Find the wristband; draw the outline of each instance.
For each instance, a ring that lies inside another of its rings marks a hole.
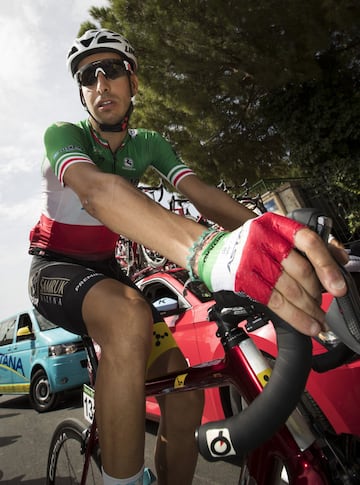
[[[198,250],[202,248],[207,240],[214,234],[218,231],[216,229],[210,228],[211,229],[206,229],[194,243],[191,247],[188,254],[187,259],[187,265],[186,269],[188,270],[191,282],[192,281],[200,280],[196,276],[193,270],[195,262],[196,257],[198,253]]]

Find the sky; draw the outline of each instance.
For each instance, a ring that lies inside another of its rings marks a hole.
[[[0,92],[0,320],[31,307],[27,291],[28,272],[31,259],[27,252],[29,232],[39,218],[41,202],[41,180],[40,169],[44,154],[43,135],[48,125],[60,120],[75,122],[86,117],[80,102],[76,85],[66,68],[66,55],[83,21],[92,20],[88,12],[91,6],[108,6],[107,0],[14,0],[10,2],[0,1],[0,43],[1,47]]]

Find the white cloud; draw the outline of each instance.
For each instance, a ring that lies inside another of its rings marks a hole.
[[[28,14],[34,9],[24,8],[20,8],[20,16],[18,11],[19,3],[17,0],[8,3],[12,6],[13,10],[0,18],[0,44],[2,47],[2,57],[3,67],[0,71],[0,81],[6,93],[13,93],[33,85],[33,83],[40,79],[44,67],[41,63],[41,59],[44,58],[44,47],[43,43],[38,41],[40,35],[37,35],[39,18],[37,16]],[[29,7],[26,3],[24,7]]]
[[[0,83],[1,87],[0,106],[0,256],[1,277],[0,282],[0,319],[30,306],[27,294],[27,281],[30,258],[27,253],[29,231],[39,217],[41,200],[40,189],[40,168],[43,157],[43,133],[48,125],[58,120],[76,121],[86,117],[78,98],[77,88],[66,69],[66,54],[79,29],[81,23],[90,19],[88,12],[92,6],[108,6],[108,0],[23,0],[14,0],[10,2],[0,1],[0,36],[1,54]]]

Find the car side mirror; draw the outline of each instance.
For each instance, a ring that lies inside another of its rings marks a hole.
[[[19,329],[18,330],[16,336],[18,341],[19,340],[32,339],[34,338],[34,334],[33,333],[28,326],[26,326]]]
[[[158,310],[162,317],[172,316],[173,315],[182,313],[183,309],[180,309],[179,304],[177,299],[170,297],[163,297],[158,299],[153,302],[153,306]]]

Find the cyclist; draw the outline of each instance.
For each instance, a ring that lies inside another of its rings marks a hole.
[[[43,206],[40,219],[30,234],[30,253],[33,257],[29,281],[29,291],[32,302],[47,318],[69,330],[80,334],[88,332],[99,344],[102,351],[96,385],[96,410],[102,456],[104,484],[137,484],[148,483],[144,473],[144,379],[186,367],[185,359],[165,325],[115,262],[114,249],[119,233],[157,251],[176,263],[189,269],[191,277],[200,277],[212,290],[223,289],[244,292],[268,306],[305,334],[315,335],[323,325],[324,317],[319,307],[320,282],[337,297],[346,291],[341,275],[322,241],[308,229],[286,218],[270,214],[254,218],[254,214],[221,191],[204,183],[185,165],[166,140],[156,132],[128,127],[133,105],[132,101],[138,90],[138,64],[133,47],[122,35],[105,29],[88,31],[74,42],[68,54],[67,64],[78,85],[81,102],[88,113],[88,119],[75,124],[64,122],[54,124],[47,129],[44,138],[46,157],[42,167],[43,179]],[[184,485],[191,483],[197,459],[194,431],[201,419],[203,394],[196,391],[159,398],[162,416],[156,448],[155,459],[159,484]],[[157,204],[137,189],[135,185],[150,164],[205,215],[227,231],[205,231],[203,226],[174,214]],[[308,255],[315,266],[316,272],[294,247]]]

